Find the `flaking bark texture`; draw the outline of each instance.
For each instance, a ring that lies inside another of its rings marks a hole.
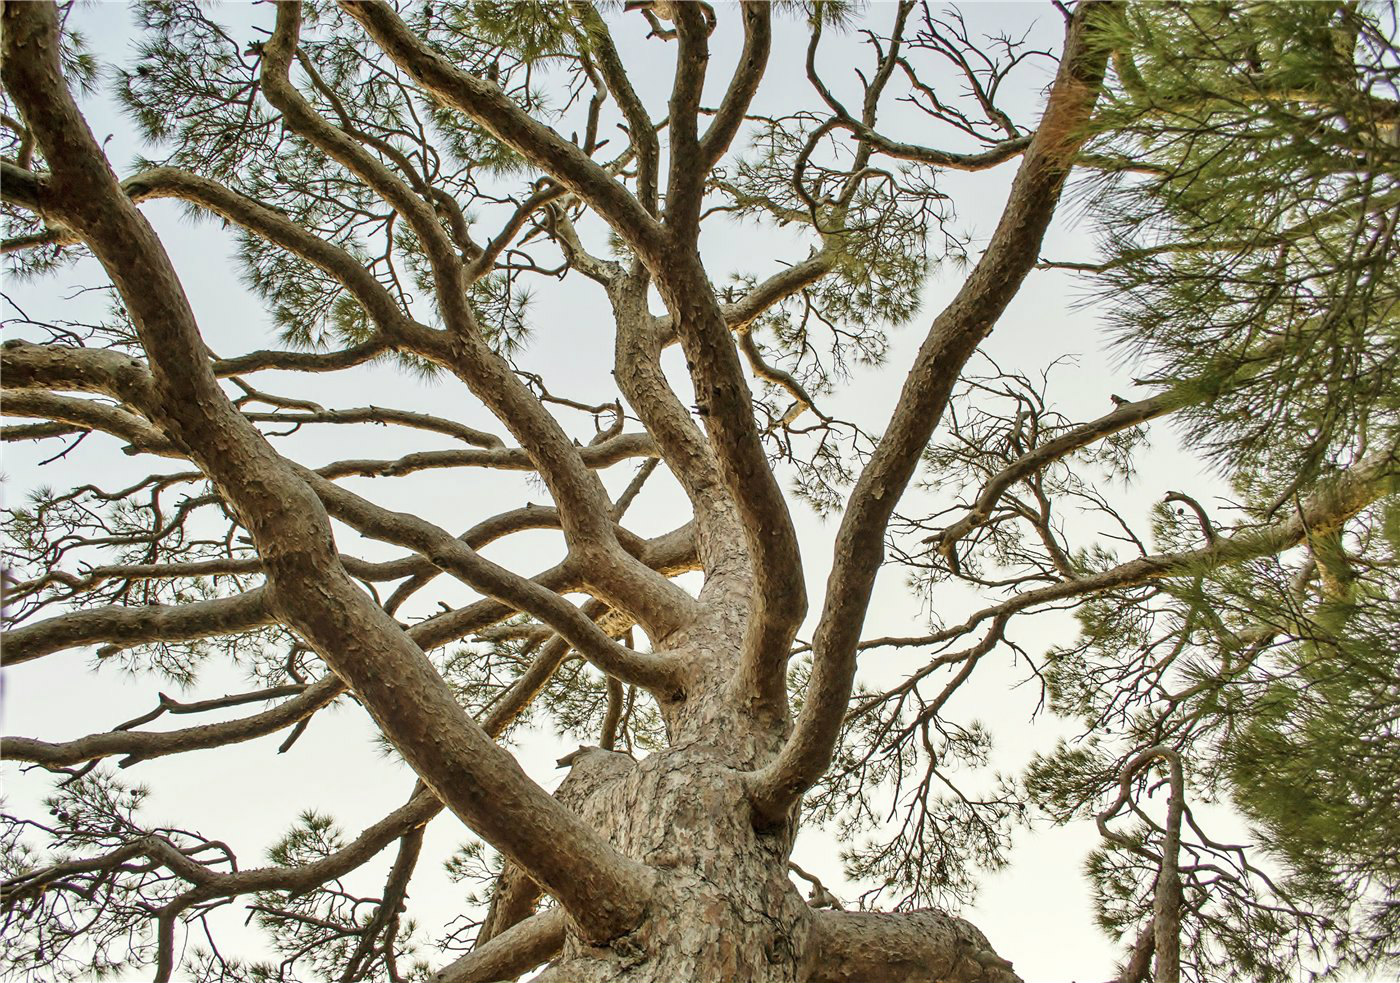
[[[638,259],[631,269],[587,256],[560,209],[557,233],[577,267],[606,287],[619,321],[615,378],[648,433],[580,448],[487,341],[464,289],[493,267],[490,249],[462,250],[431,203],[349,131],[323,118],[293,80],[301,27],[300,4],[278,5],[276,30],[261,47],[260,92],[293,132],[377,193],[422,243],[444,328],[414,323],[356,258],[226,188],[168,168],[120,184],[66,88],[57,56],[57,13],[50,5],[6,4],[4,82],[51,169],[41,177],[13,167],[11,201],[49,212],[68,236],[88,244],[124,300],[149,360],[20,345],[1,351],[12,388],[101,393],[144,416],[39,391],[18,398],[39,417],[108,429],[145,450],[193,460],[254,540],[266,586],[237,598],[189,604],[178,624],[139,612],[85,612],[11,633],[7,656],[21,662],[89,640],[121,645],[283,623],[323,657],[332,673],[278,712],[214,734],[223,743],[259,735],[349,688],[423,780],[411,803],[347,850],[370,854],[446,807],[509,860],[481,947],[442,972],[462,983],[516,976],[553,955],[541,981],[746,980],[753,981],[1016,980],[975,927],[937,911],[890,915],[813,911],[787,876],[801,798],[829,765],[849,703],[861,626],[882,556],[886,528],[968,357],[988,333],[1033,263],[1093,107],[1106,55],[1086,47],[1087,6],[1073,16],[1063,64],[1039,132],[1029,143],[1001,225],[953,304],[935,319],[891,422],[848,501],[800,721],[788,717],[787,663],[808,602],[794,528],[766,453],[736,341],[764,304],[721,304],[697,248],[707,174],[736,134],[764,67],[770,41],[767,5],[745,3],[745,51],[731,87],[703,136],[698,132],[710,30],[699,4],[671,6],[679,51],[668,133],[671,144],[665,215],[656,214],[656,140],[634,94],[612,79],[639,136],[639,198],[579,146],[532,118],[495,85],[468,74],[412,33],[390,4],[342,3],[393,63],[445,107],[464,114],[556,181],[519,219],[567,192],[608,222]],[[455,433],[480,447],[454,453],[453,464],[535,469],[558,507],[509,527],[558,526],[570,550],[565,562],[529,580],[477,554],[500,530],[457,537],[412,514],[391,512],[335,483],[336,477],[410,472],[425,464],[349,461],[314,472],[281,456],[219,384],[230,363],[211,363],[173,264],[134,203],[168,195],[194,202],[312,263],[341,282],[373,319],[383,343],[449,370],[495,413],[521,446],[518,452],[471,431]],[[557,634],[519,685],[526,703],[570,651],[658,701],[669,745],[643,760],[596,748],[581,749],[554,797],[534,784],[494,740],[523,704],[478,726],[423,653],[519,610]],[[449,573],[481,593],[483,602],[407,627],[363,591],[333,538],[331,520],[414,552],[413,577]],[[660,454],[694,505],[694,525],[649,543],[625,532],[595,470],[618,455]],[[140,847],[197,886],[162,910],[158,980],[174,973],[173,924],[190,905],[247,891],[170,846],[155,841]],[[122,735],[79,746],[19,745],[32,761],[77,763],[98,754],[159,755],[214,739],[188,730],[172,736]],[[697,424],[668,383],[659,358],[673,341],[682,346],[702,423]],[[757,291],[773,300],[819,278],[834,254],[824,250]],[[706,583],[697,600],[668,580],[698,562]],[[636,623],[653,641],[650,653],[619,644],[616,629]],[[595,598],[580,611],[559,592],[577,587]],[[555,896],[559,910],[530,915],[543,891]],[[652,288],[666,301],[665,318],[648,312]],[[600,48],[601,72],[618,75],[610,54]],[[622,620],[606,629],[598,620],[612,609]]]
[[[857,912],[817,912],[815,973],[808,977],[809,983],[857,983],[876,979],[886,983],[1017,983],[1021,978],[1014,973],[1011,963],[996,954],[984,934],[967,921],[937,911],[926,910],[903,913]]]
[[[660,980],[716,980],[789,981],[807,978],[813,914],[787,876],[786,859],[792,845],[790,828],[755,829],[743,776],[710,747],[694,744],[656,753],[639,762],[590,798],[584,812],[607,828],[611,842],[624,854],[649,864],[659,875],[640,928],[605,947],[589,946],[570,930],[559,958],[538,978],[546,983]],[[582,762],[608,753],[596,751]]]
[[[602,832],[621,854],[645,864],[658,873],[639,928],[604,947],[590,945],[570,926],[561,952],[539,979],[546,981],[736,980],[785,981],[807,979],[816,950],[812,938],[813,913],[787,875],[787,865],[796,826],[795,821],[766,827],[756,823],[749,798],[753,771],[775,758],[790,727],[787,719],[752,715],[729,686],[742,646],[747,620],[747,579],[713,578],[701,594],[704,615],[666,640],[667,652],[687,667],[678,699],[659,699],[671,746],[642,760],[594,748],[583,748],[570,759],[571,771],[555,796]]]

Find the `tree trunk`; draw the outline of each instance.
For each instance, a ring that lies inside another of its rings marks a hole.
[[[659,873],[644,920],[635,931],[605,947],[592,947],[569,930],[560,955],[540,979],[562,981],[721,979],[788,982],[807,977],[813,913],[787,875],[795,823],[759,829],[754,821],[746,773],[775,756],[788,729],[788,720],[754,717],[728,689],[744,630],[747,601],[740,584],[721,582],[707,585],[708,599],[727,592],[729,603],[712,605],[711,613],[666,640],[666,649],[683,657],[689,668],[683,692],[660,703],[671,747],[638,761],[621,754],[592,749],[575,757],[568,784],[589,789],[575,806],[623,854],[653,867]]]
[[[790,720],[753,713],[730,686],[745,619],[745,594],[738,583],[710,583],[705,593],[730,592],[729,603],[711,605],[709,615],[666,641],[691,669],[683,693],[660,704],[671,746],[638,762],[623,754],[587,747],[570,758],[571,771],[557,795],[603,833],[621,853],[658,871],[643,921],[633,932],[604,946],[589,945],[557,911],[546,911],[514,929],[517,940],[503,936],[445,970],[438,979],[466,983],[517,974],[527,968],[498,955],[511,947],[533,954],[532,963],[557,950],[554,960],[538,979],[555,983],[662,980],[826,981],[887,980],[1017,980],[976,927],[939,911],[887,914],[820,911],[810,908],[788,876],[796,819],[770,826],[757,822],[750,795],[753,770],[774,758],[790,728]]]
[[[584,810],[623,853],[655,867],[659,873],[646,916],[637,930],[605,947],[588,946],[570,930],[558,959],[539,979],[551,981],[670,980],[708,979],[787,981],[807,978],[813,914],[787,876],[787,862],[792,840],[790,826],[756,831],[741,774],[712,747],[694,745],[671,748],[634,764],[591,796]],[[577,760],[576,768],[602,757],[631,761],[624,756],[595,750]]]

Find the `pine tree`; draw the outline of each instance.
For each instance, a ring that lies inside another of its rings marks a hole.
[[[1096,599],[1081,609],[1082,640],[1054,656],[1050,680],[1059,708],[1082,715],[1093,730],[1094,754],[1067,747],[1032,768],[1032,787],[1062,816],[1117,787],[1121,763],[1145,747],[1168,744],[1191,768],[1200,798],[1227,797],[1251,819],[1276,883],[1238,854],[1225,873],[1208,869],[1186,879],[1186,958],[1192,975],[1292,979],[1295,956],[1313,970],[1337,961],[1369,966],[1397,959],[1397,839],[1387,815],[1400,797],[1400,775],[1391,746],[1400,698],[1400,614],[1393,497],[1339,521],[1310,521],[1306,508],[1362,461],[1393,458],[1400,443],[1400,386],[1395,375],[1400,324],[1397,48],[1389,11],[1346,4],[1204,4],[1130,6],[1116,22],[1115,69],[1090,152],[1104,171],[1085,191],[1103,230],[1104,262],[1088,266],[1122,346],[1140,361],[1145,379],[1178,394],[1187,441],[1203,449],[1237,492],[1238,526],[1257,528],[1290,516],[1302,534],[1299,548],[1228,567],[1209,559],[1154,587]],[[1119,932],[1152,917],[1149,883],[1161,877],[1163,827],[1149,824],[1093,860],[1105,924]],[[1211,516],[1188,496],[1169,494],[1158,511],[1155,540],[1163,551],[1219,542]],[[1193,865],[1229,854],[1203,839],[1190,845]],[[1143,861],[1146,842],[1156,843],[1157,863]]]
[[[155,0],[138,4],[135,55],[103,67],[77,30],[81,7],[5,3],[1,173],[10,275],[52,285],[74,270],[111,302],[106,317],[19,311],[1,354],[8,441],[46,441],[67,464],[119,446],[151,473],[116,488],[95,472],[6,511],[6,672],[95,650],[95,671],[182,686],[141,717],[70,741],[7,736],[2,753],[56,776],[47,815],[6,814],[0,827],[4,974],[33,981],[145,970],[159,980],[500,980],[548,965],[539,979],[1015,980],[1002,948],[955,913],[1035,815],[1096,824],[1104,843],[1087,861],[1103,927],[1126,946],[1120,979],[1274,978],[1395,959],[1395,725],[1400,541],[1395,230],[1399,217],[1395,27],[1389,10],[1342,4],[1077,5],[1054,52],[908,0],[862,13],[847,3],[746,3],[310,2],[232,9]],[[227,838],[152,819],[145,790],[114,769],[276,735],[287,753],[331,706],[363,709],[383,745],[415,773],[409,798],[357,834],[315,809],[295,815],[260,867],[239,860]],[[1144,393],[1084,422],[1058,408],[1058,367],[1004,369],[978,352],[1037,265],[1084,272]],[[221,226],[272,335],[235,355],[211,350],[163,241],[141,208],[162,198]],[[1024,775],[986,775],[998,730],[954,698],[996,658],[1030,666],[1054,713],[1084,721],[1084,738],[1035,759]],[[1155,422],[1166,420],[1234,487],[1229,512],[1168,490],[1146,532],[1117,503]],[[526,369],[528,345],[570,345],[581,326],[539,324],[535,300],[563,279],[606,300],[610,380],[546,379]],[[391,477],[470,467],[537,476],[497,515],[459,491],[464,518],[400,504],[384,486]],[[480,889],[442,926],[410,904],[431,821],[463,827],[449,874]],[[432,443],[397,458],[305,463],[299,432],[393,427]],[[958,224],[948,171],[1015,170],[999,223],[979,251]],[[846,873],[867,890],[854,912],[790,858],[798,829],[821,824],[847,841]],[[866,623],[879,571],[902,566],[933,616],[917,635],[876,637]],[[76,97],[107,84],[151,155],[118,174]],[[1103,239],[1097,262],[1044,262],[1041,247],[1067,183]],[[702,229],[784,229],[797,251],[724,277]],[[329,409],[294,389],[299,373],[363,373],[386,362],[400,371],[392,393]],[[805,102],[759,112],[776,23],[808,44]],[[837,528],[834,558],[809,633],[796,508],[824,514]],[[525,774],[512,751],[527,720],[580,744],[553,794]],[[826,409],[857,368],[888,374],[900,395],[888,420],[846,420]],[[675,479],[691,514],[650,539],[632,521],[663,472]],[[211,913],[233,902],[260,927],[273,956],[220,949]],[[474,404],[455,417],[405,409],[426,379],[464,385]],[[486,546],[540,529],[555,533],[564,559],[532,576],[521,553]],[[1233,801],[1259,839],[1246,848],[1213,838],[1201,802]],[[1037,613],[1073,608],[1081,636],[1044,656]],[[1037,65],[1055,71],[1037,119],[1006,109]],[[669,67],[669,93],[644,88],[623,30]],[[856,29],[866,61],[831,71],[821,59],[834,34]],[[924,283],[938,269],[960,282],[941,312],[919,313]],[[910,365],[891,365],[889,331],[910,324],[924,339]],[[731,28],[743,45],[729,78],[709,63]],[[381,853],[392,857],[379,887],[350,886]],[[230,669],[250,681],[246,692],[205,697]],[[192,726],[151,727],[161,717],[222,713]]]

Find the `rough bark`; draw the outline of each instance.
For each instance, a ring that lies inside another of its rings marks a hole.
[[[752,824],[743,777],[714,748],[698,744],[656,753],[637,763],[590,800],[588,812],[596,814],[620,852],[644,861],[659,874],[649,899],[647,916],[636,930],[604,947],[590,946],[571,931],[557,960],[538,978],[544,981],[568,981],[741,979],[759,981],[785,981],[803,978],[810,953],[811,912],[787,876],[786,859],[792,843],[788,829],[760,831]]]
[[[158,237],[125,194],[67,89],[59,61],[57,14],[51,5],[11,3],[4,6],[4,82],[52,167],[54,210],[93,250],[126,304],[150,361],[156,420],[205,472],[248,529],[265,563],[274,607],[355,691],[382,729],[445,803],[505,853],[530,868],[559,897],[572,900],[574,913],[594,938],[608,938],[636,923],[651,874],[601,843],[597,835],[530,781],[516,762],[465,716],[447,685],[401,628],[348,577],[336,554],[326,510],[259,433],[239,415],[215,381],[185,292]],[[168,978],[170,967],[160,966],[158,975]],[[387,659],[396,671],[383,672]]]
[[[922,910],[905,913],[822,911],[815,916],[816,957],[808,983],[856,983],[875,979],[892,983],[1014,983],[1019,980],[1010,963],[995,953],[983,933],[966,921],[939,911]]]
[[[413,322],[362,264],[271,210],[201,177],[161,167],[119,183],[63,83],[52,7],[7,3],[4,82],[52,169],[44,175],[7,165],[7,199],[57,222],[55,240],[88,245],[124,299],[149,361],[103,353],[6,350],[19,413],[116,434],[144,451],[188,458],[252,536],[265,586],[238,596],[170,609],[93,609],[16,630],[5,638],[12,662],[96,641],[127,645],[284,623],[320,653],[333,673],[278,707],[238,721],[160,734],[118,731],[59,745],[18,742],[19,755],[54,767],[120,753],[134,759],[254,737],[300,721],[348,688],[423,780],[411,801],[305,877],[322,876],[400,839],[412,864],[422,826],[445,806],[506,856],[507,866],[478,948],[441,971],[440,980],[486,980],[515,975],[553,958],[540,980],[1016,980],[977,929],[944,913],[879,914],[814,911],[788,878],[798,799],[827,765],[850,691],[860,630],[889,518],[965,362],[1015,294],[1052,215],[1097,90],[1103,58],[1085,48],[1087,14],[1077,13],[1042,127],[1029,144],[1002,223],[958,298],[933,324],[887,433],[853,495],[817,639],[814,680],[795,737],[787,713],[786,664],[807,604],[796,534],[756,423],[741,352],[777,382],[744,332],[765,306],[822,276],[833,260],[826,250],[757,286],[737,304],[721,304],[697,248],[707,171],[738,133],[765,66],[771,37],[766,4],[744,3],[744,53],[707,132],[699,132],[710,29],[704,5],[672,6],[680,55],[670,105],[670,171],[663,215],[657,215],[655,131],[602,34],[599,68],[639,133],[640,198],[581,148],[529,116],[495,85],[468,75],[423,43],[385,3],[343,4],[391,60],[445,106],[466,113],[558,182],[521,206],[515,225],[566,190],[610,223],[638,254],[632,269],[586,256],[563,222],[562,242],[579,269],[605,286],[617,317],[616,380],[647,429],[580,448],[484,339],[464,292],[494,262],[492,248],[466,257],[425,196],[304,98],[294,82],[300,5],[279,6],[275,33],[260,48],[262,93],[290,132],[314,145],[374,191],[422,242],[445,329]],[[136,202],[174,196],[229,220],[336,277],[374,320],[378,340],[328,357],[269,353],[211,361],[173,266]],[[480,725],[467,718],[423,652],[521,610],[537,617],[548,640],[507,703],[518,714],[571,651],[656,696],[670,746],[641,760],[602,749],[581,749],[556,795],[545,794],[494,741],[509,720],[504,709]],[[415,353],[453,372],[497,415],[521,446],[420,416],[296,406],[297,415],[246,413],[218,380],[258,366],[321,368],[362,361],[391,348]],[[334,483],[334,478],[451,466],[537,469],[558,507],[457,537],[422,518],[382,508]],[[283,459],[253,425],[260,417],[305,423],[388,422],[451,434],[475,447],[309,469]],[[596,470],[624,458],[657,454],[680,480],[696,512],[695,524],[648,543],[622,530]],[[246,889],[285,890],[288,872],[270,869],[217,876],[157,837],[131,848],[195,885],[159,913],[160,980],[173,973],[169,932],[183,909]],[[488,595],[488,599],[407,628],[368,597],[354,578],[408,579],[416,587],[440,571]],[[475,552],[487,537],[545,525],[561,529],[571,552],[558,568],[527,580]],[[337,552],[330,519],[411,551],[405,560],[359,565]],[[697,425],[665,379],[659,356],[674,341],[683,347],[705,424]],[[635,652],[597,622],[604,602],[652,635],[652,651]],[[707,578],[696,600],[667,577],[697,563]],[[49,393],[48,389],[112,395],[121,408]],[[1152,415],[1142,406],[1102,424],[1100,434]],[[581,610],[561,595],[582,587],[601,599]],[[653,285],[670,313],[663,319],[646,310]],[[560,907],[531,915],[546,891]]]

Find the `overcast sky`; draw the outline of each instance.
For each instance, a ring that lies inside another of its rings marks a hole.
[[[146,762],[123,776],[152,788],[146,818],[191,828],[234,844],[243,866],[255,866],[300,810],[332,813],[351,836],[405,800],[414,781],[409,769],[379,753],[368,718],[352,704],[319,714],[290,754],[275,755],[283,733],[229,748]],[[976,903],[965,911],[1026,979],[1105,979],[1120,953],[1094,926],[1081,861],[1098,838],[1089,823],[1077,829],[1022,832],[1008,869],[988,877]],[[1061,355],[1079,356],[1052,376],[1051,400],[1068,417],[1087,420],[1110,410],[1109,393],[1132,396],[1131,366],[1116,371],[1081,285],[1059,272],[1035,272],[984,348],[1006,369],[1036,374]],[[108,668],[93,676],[91,653],[72,651],[4,671],[4,733],[62,740],[105,729],[150,709],[163,684],[153,677],[130,678]],[[226,356],[274,344],[268,317],[232,271],[232,240],[214,223],[190,224],[170,202],[142,206],[162,234],[212,348]],[[520,365],[544,375],[553,389],[587,401],[611,400],[611,324],[601,291],[580,277],[581,283],[539,284],[532,313],[534,335]],[[298,378],[270,372],[256,376],[260,388],[341,407],[375,403],[433,413],[504,433],[456,380],[425,384],[384,365],[349,373]],[[545,501],[540,485],[513,473],[466,471],[350,483],[387,507],[414,511],[454,531],[523,500]],[[1018,772],[1029,755],[1072,729],[1046,717],[1030,720],[1040,692],[1008,655],[983,664],[946,711],[960,720],[982,719],[998,738],[995,768]],[[53,441],[4,446],[5,504],[15,505],[36,485],[64,488],[96,478],[113,488],[158,469],[123,455],[116,439],[93,435],[70,457],[39,467],[59,447]],[[930,279],[920,315],[895,333],[886,367],[858,371],[847,389],[823,401],[827,411],[880,431],[928,322],[959,284],[959,269],[949,266]],[[1134,487],[1114,489],[1114,501],[1144,535],[1150,505],[1170,488],[1207,498],[1221,486],[1175,446],[1169,428],[1157,426]],[[323,427],[277,444],[305,464],[321,464],[344,457],[389,457],[446,444],[415,430]],[[467,835],[450,815],[433,823],[408,906],[428,941],[460,908],[461,887],[449,883],[437,862]],[[797,238],[769,230],[725,228],[707,234],[703,245],[714,280],[732,271],[767,272],[806,253]],[[996,222],[1015,162],[988,173],[946,178],[974,258]],[[806,28],[792,20],[779,23],[774,57],[755,108],[784,112],[813,100],[801,70]],[[70,297],[74,288],[99,282],[91,265],[79,265],[41,283],[5,283],[6,295],[37,319],[94,314],[92,297]],[[642,40],[646,25],[637,15],[608,14],[643,94],[660,117],[669,85],[668,46]],[[975,29],[1031,31],[1042,46],[1058,47],[1063,21],[1050,4],[982,4],[966,9]],[[903,572],[891,567],[881,578],[865,634],[912,634],[926,627],[929,615],[905,589]],[[76,19],[105,59],[125,59],[135,32],[124,4],[83,7]],[[795,502],[814,617],[829,566],[834,527]],[[629,515],[629,525],[646,535],[673,527],[687,507],[672,480],[655,480]],[[123,177],[141,147],[110,101],[98,96],[87,103],[91,125]],[[800,839],[795,859],[850,903],[862,888],[843,883],[835,840],[810,830]],[[527,532],[485,551],[521,573],[534,573],[560,556],[557,534]],[[1073,636],[1071,619],[1048,615],[1012,625],[1010,636],[1035,657]],[[550,789],[562,778],[553,761],[565,749],[549,735],[533,732],[522,737],[522,763]],[[1045,256],[1087,258],[1093,244],[1067,204],[1048,238]],[[866,62],[857,37],[848,33],[825,44],[823,64],[830,80],[849,87],[850,66]],[[922,664],[918,651],[874,651],[862,665],[866,681],[895,680]],[[5,767],[9,804],[23,813],[48,791],[48,776]],[[1028,122],[1054,67],[1047,61],[1027,69],[1009,103]],[[220,920],[224,953],[253,955],[256,935],[242,929],[243,912],[230,909]],[[180,698],[210,697],[247,688],[239,674],[212,666],[196,690]],[[738,51],[731,18],[724,18],[710,77],[725,79]],[[424,615],[442,599],[456,604],[473,596],[442,578],[407,615]],[[973,596],[954,588],[936,597],[934,615],[951,623],[971,608]],[[912,142],[934,141],[917,116],[891,112],[889,131]],[[392,849],[349,881],[365,894],[377,895]],[[270,21],[266,6],[222,11],[233,24]],[[343,549],[372,559],[395,553],[345,536]],[[873,3],[867,13],[883,31],[893,15],[893,4]],[[625,485],[633,466],[624,463],[605,476],[613,490]],[[180,717],[151,729],[191,723]]]

